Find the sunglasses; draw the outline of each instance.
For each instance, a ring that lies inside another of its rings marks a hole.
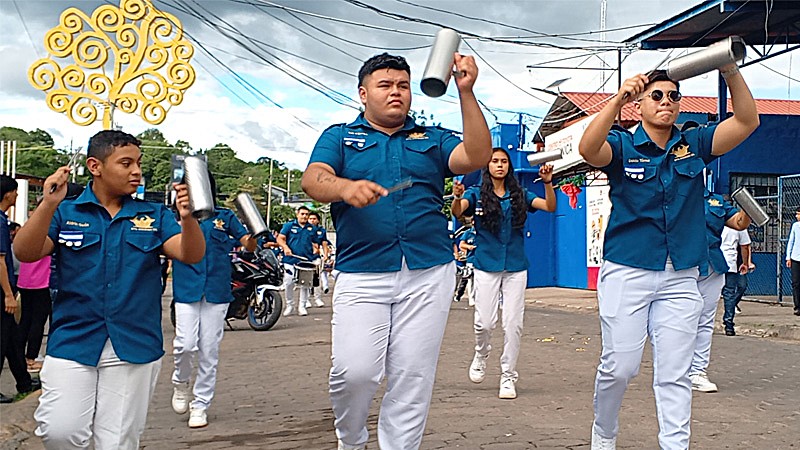
[[[670,102],[675,103],[680,102],[682,95],[679,91],[675,90],[669,90],[666,94]],[[660,102],[664,97],[665,93],[661,90],[655,89],[644,97],[650,97],[653,101]]]

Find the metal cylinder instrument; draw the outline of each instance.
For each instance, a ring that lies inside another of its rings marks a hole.
[[[562,156],[561,150],[553,150],[549,151],[545,151],[529,153],[527,156],[528,163],[532,166],[538,165],[557,160],[562,159],[563,155]]]
[[[256,204],[249,193],[239,193],[234,201],[237,209],[241,215],[244,222],[252,237],[259,237],[269,232],[265,222],[257,208]]]
[[[439,97],[445,94],[448,84],[453,73],[454,58],[454,54],[458,49],[460,41],[460,37],[458,33],[453,30],[444,28],[440,30],[437,34],[424,71],[421,83],[421,89],[426,96],[435,97]]]
[[[212,193],[208,170],[206,161],[202,157],[194,156],[188,156],[183,160],[184,173],[184,177],[188,190],[190,203],[190,207],[193,217],[199,220],[210,218],[215,214],[214,198]]]
[[[741,187],[733,192],[731,196],[739,206],[751,219],[754,225],[761,227],[765,225],[770,219],[767,213],[747,189]]]
[[[719,69],[729,64],[734,64],[738,61],[743,60],[746,54],[746,45],[743,39],[738,36],[731,36],[723,40],[710,45],[704,49],[669,61],[667,67],[667,74],[671,80],[679,81],[697,76],[713,70]]]

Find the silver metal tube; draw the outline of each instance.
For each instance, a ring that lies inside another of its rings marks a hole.
[[[199,220],[210,218],[215,214],[214,199],[210,183],[206,161],[202,158],[197,156],[188,156],[183,160],[185,182],[188,188],[190,203],[190,208],[194,217]]]
[[[763,226],[769,221],[770,217],[748,190],[743,187],[740,187],[732,193],[731,197],[734,199],[739,206],[751,219],[754,224],[759,227]]]
[[[450,79],[452,75],[454,62],[454,54],[458,49],[460,41],[460,37],[458,33],[450,29],[443,28],[437,34],[426,64],[421,83],[421,89],[426,96],[435,97],[439,97],[445,94]]]
[[[533,166],[538,165],[557,160],[562,159],[563,155],[562,156],[561,150],[552,150],[550,151],[545,151],[530,153],[527,155],[527,159],[530,165]]]
[[[263,235],[269,231],[253,199],[249,193],[239,193],[234,201],[234,202],[251,236],[256,237]]]
[[[667,74],[672,80],[679,81],[697,76],[736,62],[743,60],[746,54],[746,45],[743,39],[738,36],[731,36],[723,40],[715,43],[701,50],[669,61],[667,67]]]

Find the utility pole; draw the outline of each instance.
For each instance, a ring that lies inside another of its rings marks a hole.
[[[287,167],[287,194],[286,192],[287,204],[290,200],[290,196],[291,190],[290,191],[291,185],[291,169]]]
[[[271,224],[271,204],[273,180],[273,160],[274,159],[270,158],[270,163],[269,180],[267,196],[267,227],[269,228]]]

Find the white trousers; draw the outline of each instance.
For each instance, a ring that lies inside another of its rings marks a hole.
[[[474,274],[475,297],[474,314],[475,351],[484,357],[488,356],[491,349],[490,339],[498,321],[498,309],[500,298],[503,298],[502,319],[502,327],[504,331],[504,343],[501,364],[502,377],[512,378],[516,382],[518,378],[516,365],[520,349],[520,343],[522,334],[525,303],[524,298],[527,281],[527,271],[509,272],[487,272],[475,269]]]
[[[293,264],[288,264],[284,263],[284,267],[286,272],[285,281],[285,292],[286,308],[294,308],[294,292],[296,285],[294,278],[295,269]],[[300,298],[298,303],[298,307],[301,306],[305,307],[305,306],[309,300],[310,288],[306,286],[298,286],[300,291]]]
[[[161,364],[160,360],[145,364],[131,364],[118,359],[110,340],[107,340],[97,367],[84,365],[70,360],[46,356],[40,376],[42,383],[42,392],[34,417],[38,425],[35,434],[41,437],[46,450],[89,449],[93,440],[95,450],[138,450],[140,437],[145,427],[147,412]]]
[[[219,304],[207,302],[204,297],[201,301],[193,303],[175,303],[176,322],[175,335],[173,342],[174,370],[172,376],[172,383],[186,383],[190,381],[194,366],[197,365],[197,374],[193,389],[194,399],[191,404],[191,408],[200,409],[208,409],[214,396],[219,358],[219,348],[224,332],[225,318],[229,305],[228,303]]]
[[[712,270],[708,276],[702,277],[698,280],[698,288],[703,300],[703,306],[699,320],[694,354],[689,373],[691,375],[707,371],[709,365],[714,322],[718,304],[722,289],[725,283],[725,276]]]
[[[385,375],[387,384],[380,410],[378,429],[379,447],[383,450],[412,450],[420,447],[428,412],[440,348],[452,299],[455,280],[455,264],[450,263],[421,270],[409,270],[404,261],[401,271],[382,273],[336,273],[336,287],[333,298],[332,339],[332,366],[330,374],[330,393],[335,419],[336,434],[347,448],[365,444],[368,439],[367,421],[370,405],[378,387]]]
[[[638,374],[645,342],[649,334],[653,353],[654,378],[653,383],[659,427],[659,445],[664,450],[685,450],[689,448],[692,392],[688,372],[694,351],[698,320],[702,307],[702,300],[697,288],[698,268],[677,271],[668,263],[665,271],[654,271],[629,267],[605,260],[600,271],[598,285],[598,298],[602,337],[602,352],[596,376],[594,399],[594,429],[600,437],[611,438],[618,434],[618,416],[624,394],[631,379]]]

